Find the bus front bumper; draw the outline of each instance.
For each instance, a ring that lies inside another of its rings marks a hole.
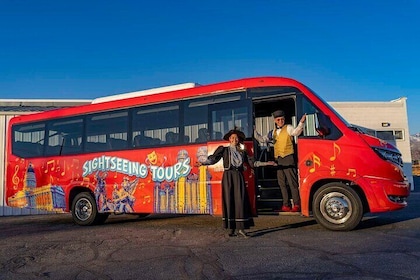
[[[407,198],[410,194],[410,190],[408,181],[399,182],[387,179],[367,176],[360,180],[364,182],[360,184],[365,190],[367,201],[369,205],[370,212],[374,213],[377,212],[384,212],[398,210],[407,207]]]

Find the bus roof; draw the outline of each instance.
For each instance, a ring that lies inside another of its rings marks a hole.
[[[97,98],[92,101],[92,104],[105,102],[112,101],[129,98],[136,97],[151,95],[159,93],[174,91],[179,90],[192,88],[200,85],[196,83],[181,83],[183,84],[179,84],[161,87],[154,88],[138,91],[126,93],[102,97]]]
[[[92,102],[87,104],[73,107],[56,109],[45,112],[28,115],[22,115],[12,118],[11,122],[20,121],[35,121],[47,118],[55,118],[59,116],[68,116],[106,110],[110,110],[118,108],[131,107],[134,103],[139,105],[164,102],[199,96],[217,94],[221,94],[248,88],[253,88],[275,86],[286,86],[305,87],[302,83],[290,78],[267,76],[265,77],[258,77],[246,78],[204,85],[200,85],[193,83],[180,84],[187,88],[181,89],[176,89],[178,85],[159,88],[107,97],[99,98]]]

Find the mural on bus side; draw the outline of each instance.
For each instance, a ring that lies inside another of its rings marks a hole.
[[[33,209],[40,209],[50,211],[61,211],[65,208],[64,191],[62,187],[58,185],[48,184],[39,186],[37,181],[33,164],[29,163],[24,174],[23,180],[17,176],[19,169],[19,165],[15,165],[15,172],[13,178],[14,188],[21,180],[23,183],[23,188],[17,192],[14,196],[8,198],[8,205],[12,207],[28,208]]]
[[[54,159],[45,162],[28,161],[21,159],[16,159],[15,172],[12,178],[14,194],[8,196],[8,205],[14,207],[41,209],[51,211],[62,211],[66,208],[65,193],[67,186],[86,186],[93,190],[99,212],[130,213],[134,212],[157,213],[213,214],[215,210],[213,203],[214,192],[210,186],[211,176],[207,166],[194,167],[189,153],[194,153],[197,161],[207,157],[207,147],[203,146],[189,152],[185,148],[171,153],[159,153],[153,150],[143,155],[143,160],[139,161],[133,158],[143,154],[130,151],[129,156],[123,157],[108,155],[101,155],[89,158],[82,156],[78,158]]]

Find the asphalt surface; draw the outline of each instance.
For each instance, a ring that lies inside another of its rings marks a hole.
[[[408,208],[400,211],[367,216],[356,230],[348,232],[336,232],[325,230],[312,219],[296,215],[266,215],[255,218],[256,226],[249,231],[250,238],[230,237],[221,227],[221,218],[209,216],[170,216],[158,215],[142,218],[127,215],[111,216],[104,225],[84,227],[73,224],[70,214],[63,214],[10,217],[0,217],[0,279],[227,279],[420,279],[420,193],[416,192],[411,195]]]

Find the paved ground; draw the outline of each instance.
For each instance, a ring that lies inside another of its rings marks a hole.
[[[251,238],[228,237],[221,227],[221,218],[208,216],[154,216],[141,220],[133,216],[113,216],[102,226],[83,227],[73,224],[69,214],[0,218],[0,279],[226,279],[420,279],[420,193],[412,193],[409,207],[401,211],[366,217],[359,228],[350,232],[334,232],[323,229],[312,219],[297,215],[263,216],[256,218],[256,227],[250,231]]]

